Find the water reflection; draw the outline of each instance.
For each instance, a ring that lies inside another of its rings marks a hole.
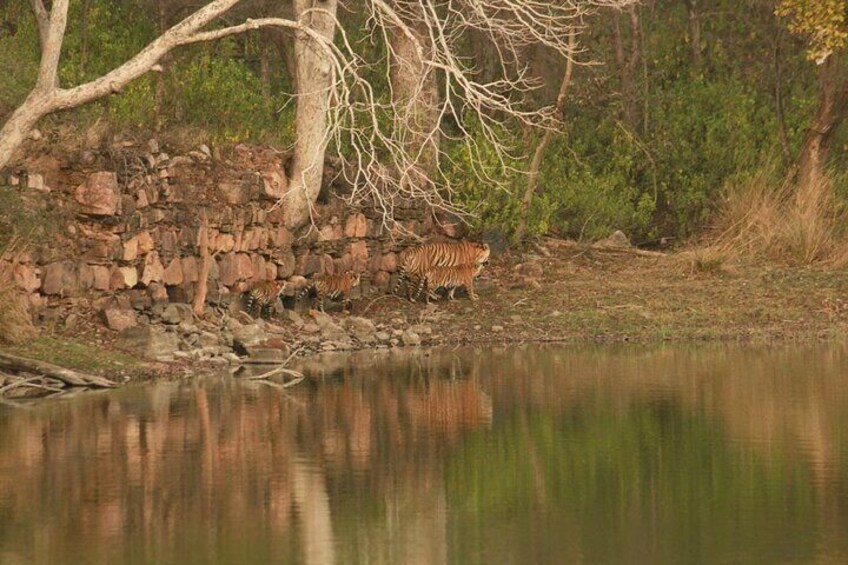
[[[525,347],[496,350],[447,350],[426,354],[373,353],[311,361],[303,368],[315,378],[287,391],[226,379],[144,386],[37,405],[31,410],[0,408],[0,563],[291,563],[428,563],[822,561],[848,562],[848,385],[848,356],[844,347],[775,349],[713,346],[694,349],[581,349]]]

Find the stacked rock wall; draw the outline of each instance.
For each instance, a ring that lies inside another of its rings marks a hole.
[[[15,268],[16,282],[39,304],[59,298],[83,298],[102,311],[144,312],[169,302],[191,303],[201,271],[200,234],[206,224],[211,261],[208,282],[208,302],[227,303],[257,280],[288,280],[287,293],[291,297],[313,273],[333,273],[350,269],[364,274],[358,294],[366,295],[387,290],[396,267],[398,254],[412,239],[389,232],[375,208],[347,206],[337,192],[344,189],[328,182],[314,211],[314,223],[293,233],[284,226],[282,208],[276,204],[285,187],[284,157],[269,149],[239,146],[230,159],[213,159],[207,150],[171,158],[153,143],[143,149],[131,146],[105,154],[86,154],[37,172],[32,168],[7,177],[8,190],[18,190],[55,224],[52,237]],[[408,232],[426,238],[434,235],[432,216],[425,208],[409,203],[396,207],[396,218]],[[132,315],[104,317],[116,330],[136,323]],[[333,171],[324,171],[327,178],[333,180]]]

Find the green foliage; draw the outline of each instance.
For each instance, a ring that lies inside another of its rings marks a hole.
[[[821,61],[832,53],[843,49],[848,43],[848,4],[843,0],[780,0],[776,12],[780,16],[788,17],[787,27],[792,33],[805,37],[808,41],[808,54],[809,58]]]

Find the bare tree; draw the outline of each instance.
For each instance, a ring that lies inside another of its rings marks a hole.
[[[466,144],[473,162],[478,162],[484,142],[505,167],[512,148],[502,142],[501,131],[508,120],[524,126],[556,127],[553,109],[530,106],[527,94],[538,86],[520,62],[523,50],[534,44],[545,46],[570,61],[578,56],[581,48],[568,38],[583,25],[585,16],[602,7],[625,8],[637,0],[458,0],[448,3],[427,0],[366,0],[362,8],[374,41],[382,41],[391,55],[383,60],[370,62],[357,50],[358,44],[350,40],[336,17],[337,0],[295,0],[294,18],[264,17],[229,26],[207,29],[240,0],[213,0],[170,28],[131,59],[100,78],[67,89],[58,84],[57,70],[67,18],[68,0],[54,0],[49,13],[41,0],[31,0],[39,25],[43,55],[35,88],[0,130],[0,168],[6,165],[40,118],[51,113],[79,106],[114,93],[158,65],[162,57],[177,47],[267,27],[283,28],[295,33],[294,61],[297,88],[296,145],[288,193],[282,203],[287,225],[295,228],[308,220],[320,187],[325,149],[332,143],[342,158],[344,174],[354,188],[349,198],[371,197],[381,207],[388,222],[398,199],[418,198],[433,206],[455,210],[452,203],[453,189],[439,164],[448,160],[439,140],[447,136],[441,125],[445,115],[458,116],[459,141]],[[485,37],[497,50],[497,77],[482,79],[469,63],[461,40],[469,34]],[[397,87],[392,101],[380,99],[372,82],[376,65],[384,65],[383,80]],[[410,81],[392,81],[392,68],[410,68]],[[497,186],[499,182],[480,166],[473,173]],[[477,128],[473,132],[461,117],[473,117]],[[383,115],[397,115],[395,122],[386,126]]]

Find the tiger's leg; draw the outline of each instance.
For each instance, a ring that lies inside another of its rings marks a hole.
[[[466,287],[469,295],[469,298],[473,301],[475,301],[479,299],[479,297],[476,293],[474,287],[473,278],[467,285]]]

